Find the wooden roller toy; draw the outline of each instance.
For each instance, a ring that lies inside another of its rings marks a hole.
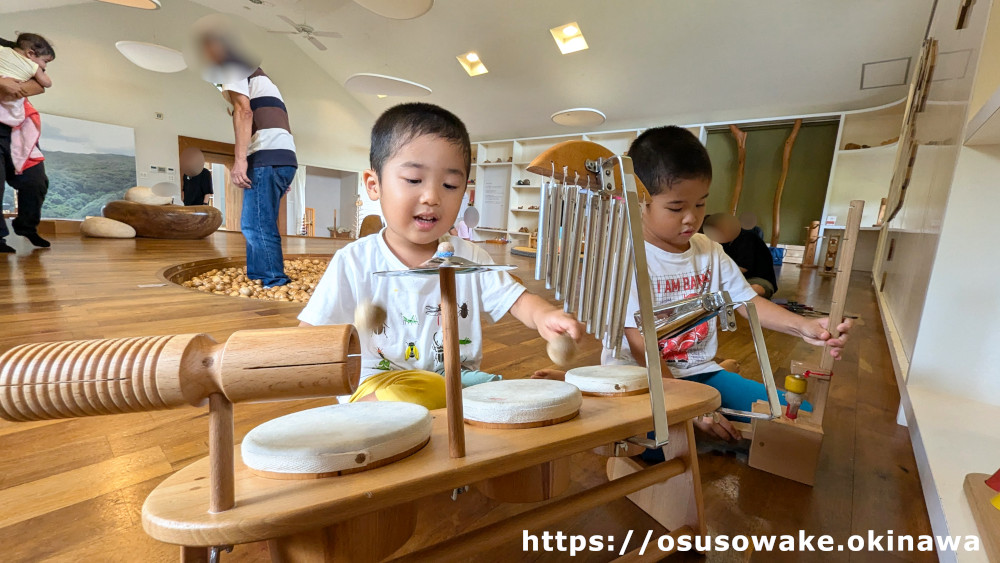
[[[29,344],[13,348],[0,357],[0,417],[14,422],[159,410],[204,405],[211,394],[221,394],[231,403],[261,400],[282,400],[350,394],[356,388],[360,371],[359,339],[352,325],[338,325],[237,331],[223,344],[204,334],[191,334]]]

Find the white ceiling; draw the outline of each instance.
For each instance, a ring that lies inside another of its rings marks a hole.
[[[597,0],[437,0],[428,14],[413,20],[391,20],[373,14],[349,0],[265,0],[262,6],[246,0],[193,0],[209,8],[242,15],[266,29],[286,30],[279,14],[320,29],[340,32],[343,39],[322,38],[329,50],[321,52],[299,36],[289,39],[339,83],[357,72],[387,74],[424,84],[434,91],[422,100],[442,105],[463,118],[475,139],[557,134],[574,131],[551,123],[550,114],[571,107],[594,107],[608,115],[605,130],[672,122],[697,123],[852,109],[882,104],[905,96],[905,86],[860,90],[862,63],[914,55],[922,39],[933,0],[765,0],[754,2],[734,0],[633,0],[612,2]],[[548,30],[571,21],[578,22],[591,49],[561,56]],[[478,52],[490,73],[469,78],[454,57],[472,49]],[[75,4],[81,0],[3,0],[0,13],[60,4]],[[402,100],[355,93],[355,97],[374,115]],[[295,61],[265,60],[264,69]]]

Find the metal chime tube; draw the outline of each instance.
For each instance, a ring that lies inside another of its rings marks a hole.
[[[565,307],[565,311],[570,314],[577,313],[577,302],[580,284],[579,275],[581,266],[580,251],[585,236],[584,224],[590,192],[586,190],[578,190],[575,214],[573,220],[573,235],[570,242],[573,246],[569,261]]]
[[[575,184],[569,187],[569,192],[563,224],[563,241],[562,248],[564,252],[561,263],[562,269],[559,286],[557,287],[556,298],[564,301],[564,310],[570,310],[568,295],[571,284],[575,281],[571,277],[573,261],[579,259],[579,248],[577,244],[575,230],[577,213],[581,199],[579,187]]]
[[[593,333],[599,339],[603,341],[606,327],[605,319],[609,301],[608,296],[608,289],[611,282],[611,254],[610,249],[614,248],[613,241],[617,239],[617,234],[615,218],[617,213],[618,200],[610,198],[607,212],[605,233],[602,248],[607,249],[601,269],[600,282],[597,287],[597,305],[595,311]]]
[[[546,268],[545,264],[549,259],[546,246],[548,242],[547,226],[547,222],[551,214],[550,205],[550,192],[551,180],[543,180],[541,183],[540,192],[539,215],[537,232],[536,247],[535,280],[542,280],[545,274]]]
[[[595,245],[596,240],[596,227],[599,223],[598,215],[599,211],[600,192],[590,192],[587,197],[586,214],[584,236],[584,256],[580,278],[580,289],[578,293],[577,314],[577,320],[589,324],[590,301],[590,282],[594,267],[594,259],[600,247]]]
[[[566,252],[568,244],[568,234],[567,230],[568,216],[571,210],[573,191],[565,184],[560,187],[561,196],[560,200],[559,217],[556,222],[556,229],[559,239],[555,261],[553,276],[553,284],[555,292],[555,296],[557,300],[562,300],[562,287],[563,271],[565,266]]]
[[[634,261],[633,248],[626,235],[624,245],[623,260],[618,265],[618,272],[620,276],[618,283],[618,294],[615,307],[613,311],[614,317],[611,340],[614,356],[618,357],[621,351],[624,321],[634,270]]]
[[[606,293],[602,315],[603,319],[602,326],[602,340],[606,348],[612,348],[613,344],[610,339],[611,335],[614,309],[618,288],[619,275],[618,266],[622,260],[623,244],[623,238],[627,236],[625,229],[625,206],[623,201],[616,200],[613,220],[614,222],[613,236],[609,241],[610,253],[607,267],[608,273],[608,285],[602,290]]]
[[[598,216],[595,238],[594,267],[592,271],[587,293],[588,309],[587,332],[595,335],[599,330],[598,326],[600,310],[600,283],[602,279],[602,274],[605,264],[603,256],[606,247],[608,224],[608,213],[612,199],[608,193],[602,193],[599,201]]]
[[[546,289],[553,289],[555,282],[555,273],[558,269],[559,227],[561,223],[562,211],[562,183],[554,182],[550,189],[550,212],[546,227],[547,249],[546,271],[545,273]]]

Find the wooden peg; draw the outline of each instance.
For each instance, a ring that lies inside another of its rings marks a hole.
[[[448,420],[450,458],[465,457],[465,440],[464,431],[460,357],[459,356],[459,343],[455,273],[454,268],[444,267],[439,269],[441,304],[441,317],[443,337],[447,416]]]

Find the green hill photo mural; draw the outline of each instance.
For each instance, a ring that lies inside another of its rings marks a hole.
[[[45,157],[45,166],[50,185],[42,211],[43,218],[81,219],[89,215],[101,215],[101,209],[107,202],[122,198],[126,190],[136,185],[136,171],[133,129],[119,126],[51,115],[41,114],[42,132],[39,146]],[[5,211],[13,210],[15,191],[5,186],[3,197],[3,207]]]

